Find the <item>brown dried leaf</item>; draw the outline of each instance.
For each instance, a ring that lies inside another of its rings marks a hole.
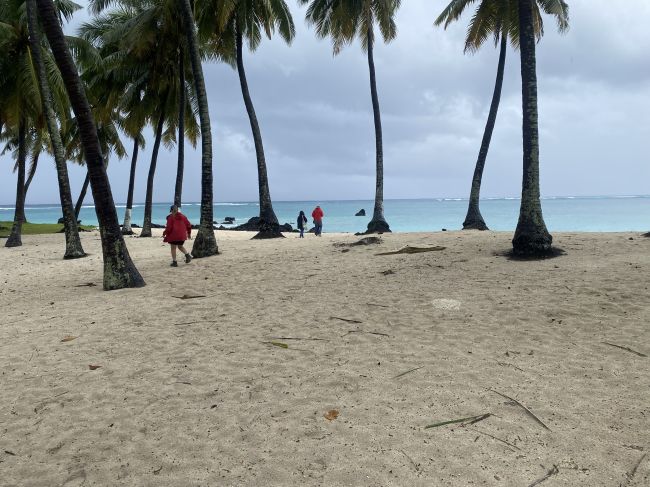
[[[102,367],[101,365],[88,365],[89,369],[91,370],[95,370]]]
[[[337,419],[339,415],[339,411],[335,409],[333,409],[328,411],[323,415],[326,420],[331,421]]]
[[[79,337],[73,336],[66,336],[60,341],[63,342],[68,342],[74,340]]]

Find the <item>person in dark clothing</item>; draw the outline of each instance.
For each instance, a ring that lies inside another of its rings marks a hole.
[[[307,219],[305,213],[301,210],[297,218],[297,228],[299,229],[300,233],[299,239],[300,238],[304,238],[304,235],[305,223],[307,223]]]
[[[163,241],[169,243],[171,248],[172,261],[171,266],[177,268],[176,253],[177,248],[184,254],[186,263],[190,263],[192,259],[191,255],[184,247],[184,241],[191,238],[191,232],[192,228],[190,223],[186,216],[182,214],[176,205],[172,205],[170,209],[171,214],[167,216],[166,226],[163,235]]]

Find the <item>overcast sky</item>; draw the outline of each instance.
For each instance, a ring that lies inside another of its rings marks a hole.
[[[646,0],[570,0],[570,31],[559,36],[552,19],[545,16],[545,36],[537,46],[540,138],[541,191],[544,196],[579,195],[629,195],[650,194],[649,142],[650,138],[650,28],[650,2]],[[279,200],[373,199],[374,195],[374,133],[367,60],[358,42],[346,47],[341,54],[333,58],[330,40],[318,40],[304,21],[305,10],[289,0],[296,25],[296,37],[290,48],[277,39],[264,41],[255,53],[245,53],[244,59],[251,93],[264,139],[272,199]],[[406,0],[397,16],[398,36],[391,44],[376,44],[375,59],[383,127],[386,198],[467,197],[493,89],[499,51],[489,42],[475,55],[463,55],[463,40],[471,12],[447,31],[431,26],[447,0]],[[236,72],[226,65],[204,64],[213,133],[215,201],[256,201],[257,177],[254,147]],[[521,182],[521,90],[518,52],[509,49],[501,104],[484,174],[483,197],[518,196]],[[28,204],[59,201],[53,161],[43,158],[26,199]],[[175,151],[160,150],[153,201],[166,202],[173,199],[176,158]],[[200,152],[186,145],[185,201],[200,201]],[[126,201],[130,160],[111,160],[109,173],[115,201]],[[16,178],[8,169],[14,163],[5,156],[1,157],[0,204],[14,203]],[[148,147],[140,153],[136,181],[135,202],[143,201],[152,145],[151,130],[147,132]],[[71,182],[75,199],[84,177],[84,168],[71,167]],[[74,25],[88,18],[85,11],[77,13]]]

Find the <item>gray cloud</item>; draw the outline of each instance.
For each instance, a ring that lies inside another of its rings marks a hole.
[[[650,169],[645,142],[650,134],[650,68],[648,64],[650,4],[645,0],[627,0],[624,8],[613,8],[609,0],[576,0],[571,2],[571,30],[559,36],[551,18],[545,18],[545,36],[538,45],[538,65],[542,194],[551,195],[649,194]],[[385,150],[385,194],[386,198],[466,197],[493,89],[498,52],[490,43],[474,55],[462,55],[463,40],[469,15],[446,31],[432,28],[433,21],[445,5],[443,1],[413,0],[404,3],[397,19],[399,35],[390,45],[378,44],[375,51]],[[318,40],[304,22],[304,9],[292,7],[298,35],[290,48],[277,39],[263,42],[257,52],[245,54],[249,84],[263,133],[273,197],[278,200],[303,199],[371,199],[374,194],[374,134],[366,57],[356,42],[334,58],[329,40]],[[204,65],[214,134],[215,200],[256,200],[257,194],[255,154],[236,72],[227,65]],[[518,195],[521,179],[521,107],[518,51],[508,50],[503,96],[484,177],[484,196]],[[44,160],[33,182],[27,202],[41,203],[57,201],[53,164]],[[161,151],[154,195],[155,201],[169,201],[173,195],[176,152]],[[185,200],[200,200],[200,152],[187,147]],[[113,161],[109,171],[116,201],[126,200],[129,160]],[[143,201],[152,137],[148,131],[149,144],[139,160],[135,201]],[[13,201],[15,177],[0,179],[0,201],[4,204]],[[72,168],[71,176],[75,193],[83,181],[84,169]],[[9,161],[2,161],[7,175]]]

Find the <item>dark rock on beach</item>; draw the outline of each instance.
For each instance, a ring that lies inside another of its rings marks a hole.
[[[354,215],[357,216],[366,216],[366,214],[365,209],[361,209]]]

